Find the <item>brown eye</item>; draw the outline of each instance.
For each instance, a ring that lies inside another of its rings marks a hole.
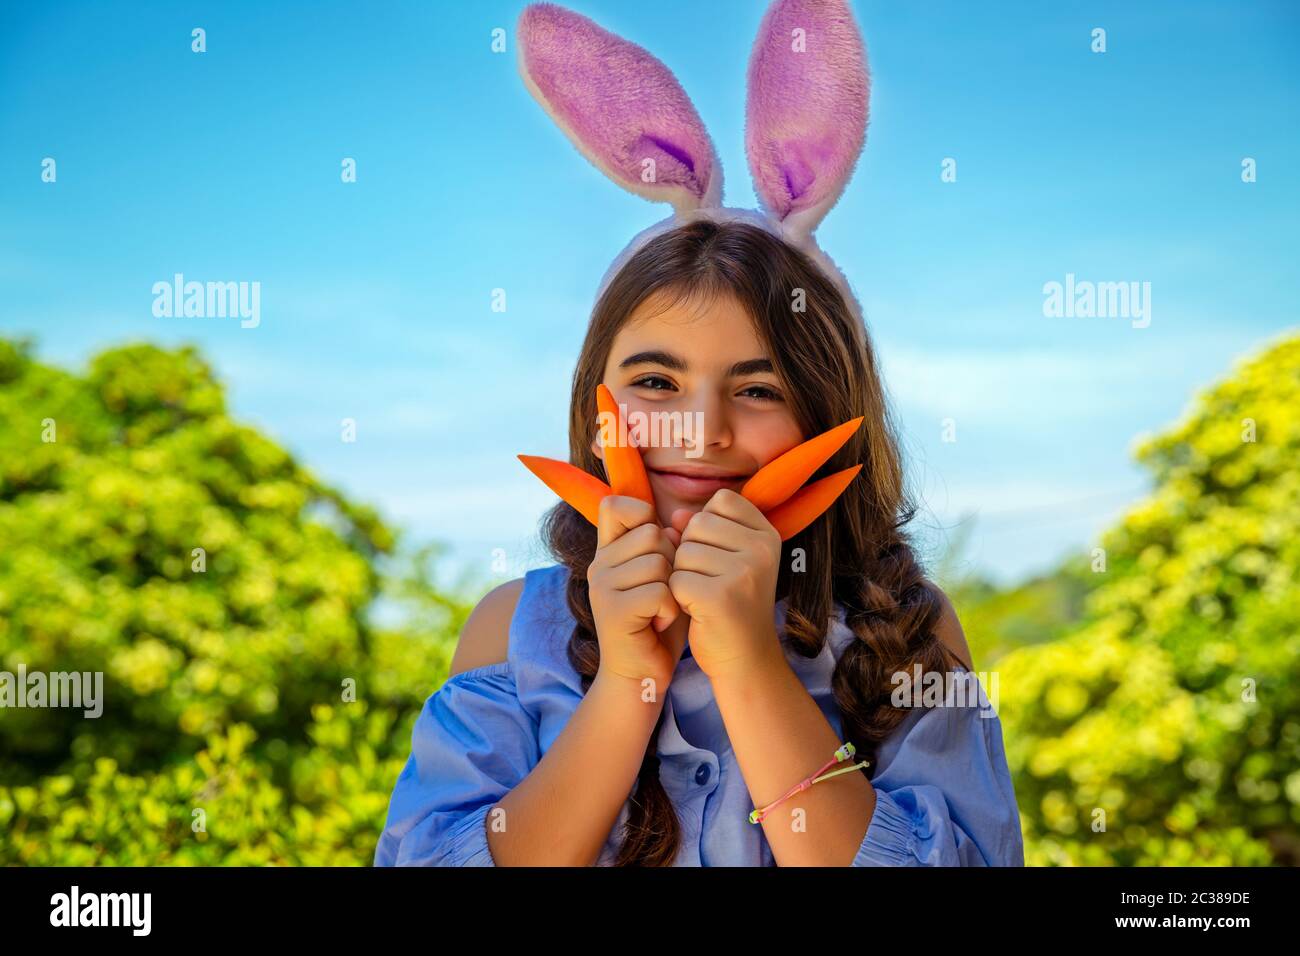
[[[630,383],[634,386],[640,386],[650,388],[654,390],[673,390],[672,383],[661,376],[651,375]],[[661,385],[655,385],[650,383],[664,383]]]
[[[752,386],[740,392],[740,394],[766,401],[778,401],[782,400],[780,394],[771,389],[764,386]]]

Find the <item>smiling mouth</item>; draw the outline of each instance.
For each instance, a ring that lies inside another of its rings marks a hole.
[[[736,473],[694,474],[647,467],[647,471],[655,476],[681,498],[705,500],[721,488],[737,489],[747,481],[750,476]]]

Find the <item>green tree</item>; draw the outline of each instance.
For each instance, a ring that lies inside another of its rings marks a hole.
[[[1142,865],[1300,863],[1300,533],[1300,337],[1288,337],[1239,365],[1231,376],[1198,396],[1186,418],[1165,433],[1141,441],[1135,455],[1154,475],[1155,491],[1101,539],[1106,565],[1098,567],[1081,628],[1058,641],[1014,650],[999,661],[1001,713],[1027,841],[1027,863],[1042,864]]]
[[[103,672],[103,715],[95,720],[67,708],[5,709],[0,723],[0,863],[367,863],[383,820],[389,794],[409,747],[410,728],[425,696],[445,677],[449,650],[471,602],[446,596],[430,584],[428,554],[400,555],[392,532],[375,514],[320,482],[273,441],[228,417],[220,384],[192,348],[167,351],[144,344],[97,355],[81,377],[33,361],[28,343],[0,340],[0,670]],[[383,629],[369,622],[388,573],[394,599],[423,608],[415,629]]]

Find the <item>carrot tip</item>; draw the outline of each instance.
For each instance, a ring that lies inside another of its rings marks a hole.
[[[792,497],[810,477],[844,445],[865,420],[865,416],[860,416],[832,428],[790,449],[760,469],[743,486],[740,493],[764,512],[775,508]]]
[[[780,534],[783,542],[807,527],[827,510],[855,478],[863,466],[859,463],[808,485],[779,506],[764,514],[767,519]]]
[[[605,470],[613,493],[635,497],[653,505],[653,493],[640,451],[629,440],[625,444],[620,441],[625,431],[623,419],[617,403],[610,389],[603,382],[596,385],[596,399],[599,413],[607,416],[607,423],[612,423],[614,427],[613,441],[605,441],[605,428],[601,431]]]
[[[593,525],[598,524],[599,502],[611,492],[609,486],[594,476],[567,462],[536,456],[519,454],[518,459],[563,500],[584,516]]]

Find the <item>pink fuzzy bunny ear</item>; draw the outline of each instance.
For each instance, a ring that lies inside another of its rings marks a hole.
[[[869,78],[863,41],[846,0],[775,0],[761,23],[749,63],[746,127],[746,151],[757,194],[767,212],[781,223],[786,235],[806,239],[841,195],[864,144],[868,116]]]
[[[621,186],[649,200],[670,202],[679,214],[704,206],[719,206],[722,193],[722,177],[714,146],[695,108],[671,71],[644,49],[605,30],[586,17],[551,3],[534,3],[524,9],[518,23],[519,67],[527,88],[582,153],[600,170]]]

